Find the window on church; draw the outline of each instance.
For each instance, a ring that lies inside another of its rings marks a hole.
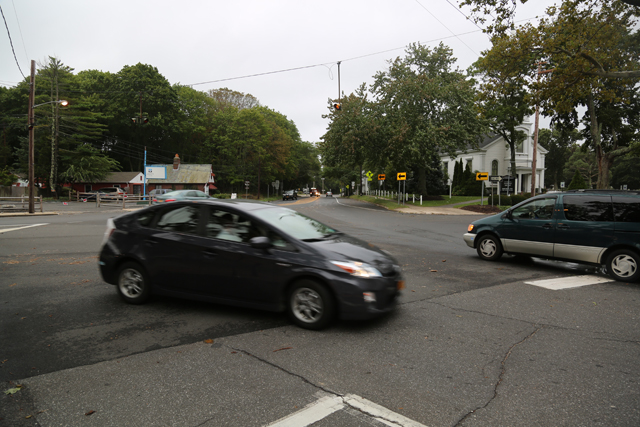
[[[498,160],[493,160],[492,162],[491,171],[491,175],[493,176],[497,176],[498,174]]]

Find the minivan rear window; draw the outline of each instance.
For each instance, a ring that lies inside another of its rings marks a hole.
[[[640,198],[628,197],[614,196],[612,197],[615,221],[618,222],[640,222]]]
[[[613,207],[611,201],[611,196],[563,196],[563,207],[566,220],[579,221],[611,222],[614,220],[613,213]]]

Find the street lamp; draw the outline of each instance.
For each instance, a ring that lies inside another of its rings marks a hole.
[[[56,103],[65,106],[69,105],[67,100],[57,100],[35,105],[35,61],[31,59],[31,71],[30,82],[29,99],[28,122],[29,143],[28,164],[28,168],[29,208],[29,213],[31,214],[35,212],[34,205],[34,187],[35,183],[34,168],[34,129],[35,125],[34,112],[35,108],[43,105]]]

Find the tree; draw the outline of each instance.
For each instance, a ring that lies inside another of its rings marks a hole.
[[[474,82],[457,69],[453,68],[455,61],[451,49],[441,44],[432,50],[419,44],[412,44],[406,50],[406,55],[391,62],[388,70],[376,74],[372,88],[375,98],[377,114],[383,128],[383,134],[388,136],[376,154],[388,160],[397,170],[401,171],[412,165],[418,165],[418,187],[421,194],[426,195],[426,182],[427,170],[431,168],[430,158],[435,154],[448,153],[454,157],[457,150],[463,150],[469,146],[476,146],[481,136],[486,130],[479,118],[475,109],[475,97]]]
[[[585,119],[589,124],[590,135],[587,142],[595,152],[598,160],[599,173],[597,183],[597,188],[608,188],[609,169],[615,158],[629,152],[630,148],[624,145],[615,132],[633,116],[628,112],[612,121],[610,129],[615,134],[609,134],[610,144],[602,138],[603,124],[601,114],[613,104],[618,108],[634,103],[635,85],[639,78],[638,57],[640,46],[640,36],[637,27],[640,10],[616,0],[565,0],[561,4],[547,9],[547,17],[543,17],[537,27],[527,24],[518,29],[517,34],[512,40],[529,49],[535,61],[545,61],[553,74],[531,85],[546,115],[560,114],[570,118],[569,113],[581,106],[588,108]],[[515,5],[517,0],[464,0],[461,5],[472,5],[476,20],[480,22],[485,19],[476,15],[480,11],[492,10],[498,14],[498,19],[486,30],[494,34],[504,34],[507,28],[514,28],[513,22],[500,20],[512,17],[513,11],[508,11],[508,4]],[[531,71],[531,81],[536,82],[536,68],[533,63],[528,67]]]
[[[339,111],[333,107],[334,100],[328,100],[327,106],[329,113],[323,116],[331,121],[325,134],[321,137],[321,141],[318,147],[324,164],[334,168],[357,171],[359,178],[358,182],[362,182],[362,175],[367,161],[375,164],[379,158],[375,154],[375,150],[378,127],[373,110],[374,104],[369,102],[364,83],[353,93],[341,100],[341,107]]]
[[[577,169],[576,169],[572,179],[568,187],[568,190],[584,189],[588,189],[592,187],[588,186],[579,170]]]
[[[545,174],[545,187],[550,188],[558,189],[560,181],[562,181],[566,162],[571,153],[573,147],[577,147],[577,143],[581,138],[580,132],[576,129],[568,130],[558,127],[554,127],[551,129],[540,129],[539,134],[539,142],[541,146],[548,150],[545,160],[546,171]]]
[[[638,172],[638,166],[640,163],[640,156],[628,155],[617,159],[617,160],[611,170],[612,174],[612,178],[611,182],[613,188],[620,189],[625,185],[630,189],[640,190],[640,175]]]
[[[63,152],[62,155],[65,159],[68,166],[60,172],[60,178],[68,183],[89,182],[96,182],[102,180],[111,172],[119,169],[118,162],[102,154],[97,150],[89,145],[82,145],[76,150]]]
[[[478,94],[478,107],[483,118],[486,119],[492,132],[503,137],[509,146],[510,152],[511,175],[517,179],[516,158],[517,147],[524,142],[527,134],[516,128],[523,123],[525,117],[533,113],[533,101],[529,91],[528,68],[532,60],[532,53],[525,45],[517,42],[519,35],[510,36],[496,36],[492,38],[493,45],[490,50],[483,52],[483,56],[473,65],[473,73],[481,78]]]
[[[231,90],[227,88],[223,88],[219,89],[210,89],[207,95],[215,101],[219,109],[230,108],[235,108],[239,110],[246,109],[251,109],[260,105],[258,99],[251,95]]]
[[[576,147],[568,159],[565,165],[564,177],[568,181],[575,173],[575,171],[579,171],[581,175],[586,182],[587,188],[593,188],[593,180],[597,179],[598,173],[596,158],[595,154],[590,151],[589,152],[587,147],[581,146],[583,147]]]

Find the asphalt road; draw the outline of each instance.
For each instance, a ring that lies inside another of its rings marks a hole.
[[[389,251],[400,259],[407,284],[396,313],[371,322],[339,323],[322,332],[310,332],[289,325],[283,315],[161,298],[141,307],[122,304],[113,287],[101,282],[96,262],[107,219],[120,210],[96,210],[92,203],[56,206],[63,214],[54,216],[0,218],[0,378],[5,390],[24,385],[15,395],[0,395],[0,425],[155,425],[250,426],[268,425],[294,413],[293,425],[336,426],[384,425],[489,426],[573,425],[640,426],[639,348],[640,340],[640,285],[611,282],[555,291],[524,283],[580,275],[604,279],[602,271],[574,264],[508,257],[497,263],[482,262],[460,238],[473,216],[400,214],[348,199],[318,198],[282,203]],[[325,417],[317,410],[329,404]]]

